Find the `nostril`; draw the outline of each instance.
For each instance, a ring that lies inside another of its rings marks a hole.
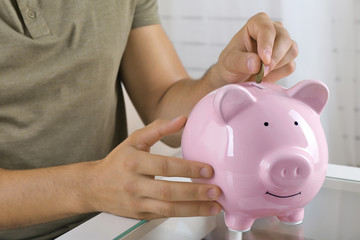
[[[298,149],[292,149],[285,151],[275,152],[268,157],[264,159],[261,165],[263,175],[261,176],[265,184],[271,187],[291,188],[295,188],[300,186],[310,179],[309,177],[313,169],[311,156],[310,158],[306,152],[299,151]]]

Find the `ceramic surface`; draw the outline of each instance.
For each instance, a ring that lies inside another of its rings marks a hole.
[[[255,219],[267,216],[277,216],[281,221],[291,224],[297,224],[301,222],[304,216],[304,206],[318,193],[325,179],[328,157],[327,143],[320,120],[320,115],[328,99],[328,89],[323,83],[313,80],[305,80],[288,89],[284,88],[278,85],[264,82],[260,84],[250,82],[228,85],[218,89],[207,95],[195,106],[188,119],[182,137],[182,149],[184,158],[209,163],[214,169],[214,175],[211,179],[194,181],[216,184],[222,189],[223,193],[218,201],[223,206],[226,224],[229,228],[238,231],[245,231],[250,229]]]

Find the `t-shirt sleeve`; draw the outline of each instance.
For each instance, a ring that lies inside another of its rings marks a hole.
[[[159,24],[160,22],[160,18],[158,12],[158,5],[157,0],[137,0],[137,2],[133,21],[132,25],[132,29],[148,25]]]

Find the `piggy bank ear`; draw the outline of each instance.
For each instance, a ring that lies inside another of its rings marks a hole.
[[[287,95],[291,97],[306,104],[311,108],[318,114],[320,115],[324,107],[328,100],[329,92],[327,86],[323,83],[319,81],[313,80],[305,80],[298,83],[294,86],[291,88],[287,90]]]
[[[236,114],[250,106],[250,105],[256,101],[253,95],[250,94],[245,88],[235,84],[231,84],[223,87],[219,89],[216,93],[214,100],[214,110],[216,114],[222,122],[226,123],[230,121]]]

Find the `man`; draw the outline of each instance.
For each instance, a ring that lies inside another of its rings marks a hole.
[[[179,146],[181,130],[192,107],[207,93],[226,84],[253,80],[253,75],[259,71],[261,60],[266,64],[264,81],[274,82],[292,73],[295,67],[294,60],[297,54],[297,46],[282,25],[274,22],[264,12],[252,17],[234,37],[220,55],[218,60],[201,79],[194,81],[188,76],[158,20],[156,0],[103,0],[85,1],[5,0],[0,3],[0,206],[0,239],[52,239],[91,217],[97,212],[107,212],[121,216],[143,219],[182,216],[205,216],[218,214],[222,208],[216,201],[222,191],[216,186],[205,184],[167,182],[154,180],[155,175],[200,178],[210,178],[214,172],[210,165],[193,161],[149,154],[149,149],[155,142],[162,140],[170,146]],[[125,117],[120,82],[122,82],[143,121],[148,125],[127,137]]]

